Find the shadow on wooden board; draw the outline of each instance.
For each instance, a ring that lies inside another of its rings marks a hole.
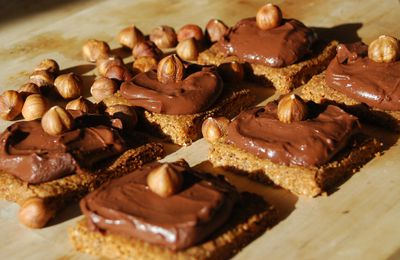
[[[350,43],[354,42],[361,41],[361,39],[358,34],[358,30],[364,25],[361,23],[348,23],[344,24],[341,24],[330,28],[320,27],[312,27],[318,35],[320,39],[327,41],[337,40],[341,43]]]

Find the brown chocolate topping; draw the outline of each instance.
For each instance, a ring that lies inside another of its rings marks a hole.
[[[174,250],[184,249],[202,241],[222,225],[229,218],[232,209],[238,198],[237,192],[225,181],[207,174],[200,174],[190,169],[187,165],[177,161],[174,165],[184,177],[183,189],[178,193],[166,198],[161,197],[150,190],[146,184],[146,179],[151,170],[162,165],[158,163],[152,163],[121,178],[113,180],[86,196],[80,203],[81,209],[88,219],[88,223],[92,230],[98,230],[103,232],[116,234],[164,246]]]
[[[212,106],[219,96],[223,88],[223,84],[219,76],[215,73],[211,71],[199,71],[190,75],[180,82],[163,84],[157,80],[157,73],[154,71],[147,71],[149,72],[140,73],[134,77],[132,81],[123,83],[120,90],[121,95],[130,101],[131,105],[141,107],[152,112],[177,115],[190,114],[201,112]]]
[[[339,44],[337,56],[332,60],[328,67],[326,74],[326,83],[334,89],[358,101],[365,103],[370,106],[386,110],[400,110],[400,61],[389,63],[378,63],[373,61],[368,58],[367,53],[368,46],[361,43],[354,44]]]
[[[75,112],[77,129],[70,131],[58,136],[52,136],[44,132],[41,126],[40,120],[16,122],[6,129],[0,136],[0,169],[21,179],[29,183],[36,184],[52,180],[78,172],[84,168],[93,168],[101,161],[117,155],[126,150],[125,142],[116,130],[103,124],[105,120],[102,116],[79,115]]]
[[[336,106],[328,105],[325,110],[318,107],[310,107],[309,111],[315,113],[309,116],[308,120],[289,123],[284,123],[279,121],[276,114],[277,107],[277,103],[273,102],[268,104],[265,108],[255,108],[243,112],[232,121],[228,128],[228,132],[227,141],[235,145],[240,148],[248,151],[263,159],[268,159],[275,163],[287,165],[312,166],[319,166],[329,162],[334,155],[347,145],[347,141],[358,128],[358,121],[356,117],[348,114]],[[308,106],[317,106],[309,102]]]
[[[265,30],[258,28],[255,18],[248,18],[240,21],[230,30],[228,34],[223,40],[219,42],[221,51],[227,55],[234,55],[238,57],[242,60],[251,63],[261,64],[273,67],[284,67],[295,63],[311,52],[311,45],[316,41],[316,36],[313,31],[300,22],[294,19],[288,20],[283,20],[281,25],[273,29]]]

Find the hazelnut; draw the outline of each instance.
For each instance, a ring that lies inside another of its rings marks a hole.
[[[55,79],[54,84],[59,94],[65,99],[71,99],[79,97],[81,94],[82,85],[81,80],[76,74],[72,73],[67,73],[69,74],[63,74],[59,76]]]
[[[199,52],[198,48],[194,39],[195,38],[190,38],[179,42],[179,44],[177,46],[176,51],[179,57],[184,60],[186,61],[190,61],[197,60],[197,59]]]
[[[375,40],[369,45],[368,52],[368,57],[372,60],[379,63],[386,62],[384,63],[392,62],[396,61],[399,58],[400,54],[400,50],[399,41],[395,38],[390,36],[382,35],[377,39]]]
[[[43,199],[35,197],[26,200],[22,205],[19,211],[18,215],[20,223],[30,228],[40,228],[44,227],[47,223],[55,214],[55,210],[46,204]]]
[[[138,121],[138,118],[136,112],[130,106],[124,105],[112,105],[114,106],[110,106],[105,110],[105,114],[106,113],[114,118],[117,118],[121,120],[123,125],[127,127],[129,129],[133,129],[136,125]]]
[[[40,92],[39,88],[36,84],[32,83],[27,83],[23,85],[18,89],[18,92],[22,94],[23,96],[27,96],[33,94],[40,94]]]
[[[142,42],[146,39],[145,38],[143,34],[136,26],[132,25],[132,26],[124,28],[124,29],[120,31],[117,38],[118,38],[118,42],[122,45],[131,49],[133,49],[138,43]]]
[[[146,72],[152,69],[156,69],[157,67],[157,61],[155,58],[151,57],[148,57],[144,56],[146,57],[141,57],[135,60],[133,64],[133,67],[134,71],[145,72]]]
[[[48,87],[53,86],[54,81],[54,77],[53,74],[46,70],[37,70],[39,71],[35,71],[31,74],[29,79],[30,83],[34,83],[35,84],[40,88],[44,87]]]
[[[65,110],[61,107],[57,106],[54,106],[48,110],[43,116],[41,122],[42,127],[44,131],[50,135],[58,135],[63,133],[71,129],[73,125],[73,119],[71,115]]]
[[[16,118],[21,112],[23,105],[24,102],[21,94],[16,91],[12,90],[7,90],[0,95],[0,117],[5,120],[12,120]]]
[[[212,42],[216,42],[222,39],[227,32],[228,30],[228,26],[227,26],[220,20],[216,19],[212,19],[207,23],[206,28],[206,37]]]
[[[42,117],[47,110],[47,102],[45,98],[39,94],[32,94],[27,97],[22,108],[22,116],[27,120],[32,120],[37,119]]]
[[[95,113],[95,105],[90,101],[86,99],[81,96],[81,97],[78,98],[67,103],[66,108],[68,110],[77,110],[81,111],[85,113]]]
[[[152,41],[146,41],[144,42],[139,43],[133,48],[132,53],[132,54],[135,59],[146,56],[152,57],[158,60],[161,58],[163,53],[162,52]]]
[[[35,71],[36,71],[44,70],[49,72],[54,76],[58,74],[60,69],[58,64],[55,60],[51,59],[44,59],[39,63],[35,69]]]
[[[307,104],[298,96],[294,94],[289,94],[291,95],[286,95],[279,101],[277,109],[277,115],[279,120],[284,123],[290,123],[296,121],[301,121],[305,119],[306,119],[308,111]]]
[[[226,134],[226,131],[230,121],[226,118],[224,117],[212,118],[214,117],[209,117],[203,122],[202,127],[202,133],[204,138],[209,142],[214,142]]]
[[[148,174],[147,179],[147,184],[150,190],[155,193],[164,198],[168,197],[177,193],[181,190],[183,182],[183,178],[182,173],[178,172],[178,170],[170,164],[166,163],[154,169]]]
[[[233,62],[223,63],[218,66],[218,71],[223,80],[229,82],[235,82],[242,81],[244,77],[244,70],[243,65],[236,61],[231,61]]]
[[[115,81],[109,78],[103,77],[98,77],[94,82],[91,87],[90,91],[94,99],[98,102],[102,101],[105,98],[111,96],[117,91],[118,87]]]
[[[85,60],[89,62],[95,62],[100,58],[109,56],[110,52],[110,48],[108,44],[106,42],[93,39],[89,39],[83,46],[82,49],[82,53]]]
[[[176,46],[177,42],[177,35],[173,27],[163,25],[165,26],[159,26],[153,29],[150,34],[150,40],[155,43],[158,47],[162,49],[165,48],[172,48]]]
[[[204,35],[202,30],[198,25],[192,24],[189,24],[185,25],[178,30],[177,36],[178,42],[191,38],[194,38],[195,40],[200,42],[204,40]]]
[[[172,54],[162,59],[159,63],[157,69],[157,78],[161,83],[165,83],[178,82],[182,80],[184,71],[184,66],[182,62],[178,56],[174,54]]]
[[[120,65],[112,65],[107,68],[107,69],[104,76],[108,78],[113,79],[120,81],[127,81],[131,80],[133,76],[132,75],[130,71],[124,66]]]
[[[256,17],[256,21],[257,25],[260,29],[265,30],[271,29],[276,27],[279,26],[282,20],[282,13],[279,7],[270,3],[268,3],[260,8],[257,13]]]
[[[101,76],[104,76],[107,70],[110,66],[115,65],[124,66],[123,60],[120,57],[116,56],[109,56],[107,57],[103,57],[99,58],[96,62],[96,64],[98,71]]]

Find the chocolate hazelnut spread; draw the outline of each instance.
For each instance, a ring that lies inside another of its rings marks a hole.
[[[113,180],[91,193],[81,200],[80,206],[83,212],[88,219],[89,228],[102,232],[116,234],[135,239],[139,239],[151,243],[167,247],[173,250],[184,249],[203,241],[218,228],[223,225],[230,215],[233,207],[238,199],[238,194],[234,188],[221,178],[214,177],[208,174],[198,173],[188,167],[186,163],[176,162],[172,166],[184,176],[182,191],[171,196],[164,198],[151,191],[146,183],[147,176],[152,170],[161,165],[160,163],[149,164],[123,177]]]
[[[58,178],[78,172],[85,168],[93,168],[100,162],[124,152],[127,148],[124,140],[116,130],[106,125],[107,120],[104,116],[88,115],[84,115],[73,112],[76,128],[58,136],[53,136],[46,133],[41,126],[40,120],[16,122],[7,128],[0,136],[0,169],[19,178],[20,179],[29,183],[36,184],[57,179]]]
[[[144,73],[140,73],[133,78],[131,82],[126,82],[121,85],[120,93],[124,98],[128,99],[131,105],[141,107],[149,111],[157,113],[176,115],[193,114],[204,111],[215,103],[222,91],[223,85],[222,81],[216,73],[210,70],[197,71],[187,77],[183,80],[175,83],[162,83],[157,80],[157,73],[153,70]]]
[[[385,63],[380,63],[370,60],[367,55],[368,46],[360,43],[354,44],[340,44],[337,49],[337,56],[332,60],[327,69],[326,74],[326,82],[328,86],[358,101],[373,107],[385,110],[400,110],[400,61]]]
[[[230,123],[227,133],[227,142],[247,151],[261,158],[270,160],[275,163],[286,165],[293,165],[309,167],[312,166],[319,166],[329,162],[334,155],[347,145],[349,138],[357,131],[359,126],[357,118],[345,112],[338,107],[329,105],[325,108],[319,107],[315,104],[308,102],[310,114],[308,120],[286,123],[279,121],[277,117],[277,102],[270,103],[264,108],[260,107],[245,111],[240,114]]]
[[[247,18],[238,22],[219,43],[220,50],[227,55],[234,55],[238,57],[243,61],[251,63],[266,65],[272,67],[284,67],[296,63],[306,55],[312,53],[311,46],[316,41],[316,36],[314,32],[299,21],[293,19],[287,20],[283,20],[281,26],[267,30],[263,30],[257,27],[256,18]]]

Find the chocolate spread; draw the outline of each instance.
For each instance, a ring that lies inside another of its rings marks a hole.
[[[126,82],[121,85],[120,93],[124,98],[128,99],[131,105],[141,107],[149,111],[157,113],[176,115],[192,114],[204,111],[215,103],[222,91],[223,85],[222,81],[218,75],[212,71],[203,71],[195,72],[179,82],[175,83],[169,83],[165,84],[158,81],[156,71],[150,71],[136,75],[130,82]]]
[[[372,107],[379,108],[385,110],[400,110],[400,61],[385,63],[380,63],[370,60],[367,55],[368,46],[361,43],[354,44],[339,44],[337,56],[332,60],[327,69],[326,74],[326,82],[328,86],[360,102],[362,102]]]
[[[275,163],[286,165],[293,165],[309,167],[322,165],[328,162],[339,151],[347,145],[348,140],[357,130],[359,125],[356,117],[348,114],[336,106],[329,105],[325,108],[321,108],[310,102],[306,103],[310,106],[314,106],[308,110],[313,111],[307,120],[289,123],[284,123],[279,120],[276,115],[277,107],[277,102],[270,103],[264,108],[260,107],[245,111],[236,117],[230,124],[227,131],[227,142],[247,151],[261,158],[270,160]]]
[[[98,163],[104,160],[124,152],[127,148],[124,140],[116,130],[106,125],[107,120],[104,116],[86,115],[76,115],[75,122],[76,128],[58,136],[51,136],[43,131],[40,120],[16,122],[7,128],[0,136],[0,169],[19,178],[20,179],[29,183],[36,184],[57,179],[58,178],[78,172],[84,168],[93,168]]]
[[[238,57],[242,60],[251,63],[266,65],[272,67],[283,67],[293,64],[301,59],[306,55],[311,53],[311,45],[316,41],[316,36],[314,32],[299,21],[293,19],[289,20],[283,20],[281,26],[267,30],[258,29],[255,18],[247,18],[238,22],[219,43],[220,50],[227,55],[234,55]]]
[[[230,216],[232,209],[238,198],[238,195],[234,188],[222,179],[206,174],[196,172],[188,167],[177,162],[172,166],[184,175],[184,182],[182,190],[178,193],[166,198],[161,197],[149,189],[146,183],[147,175],[161,163],[152,163],[123,177],[113,180],[91,193],[81,200],[80,206],[88,221],[89,227],[100,232],[116,234],[135,239],[139,239],[151,243],[167,247],[173,250],[184,249],[201,242],[222,225]]]

